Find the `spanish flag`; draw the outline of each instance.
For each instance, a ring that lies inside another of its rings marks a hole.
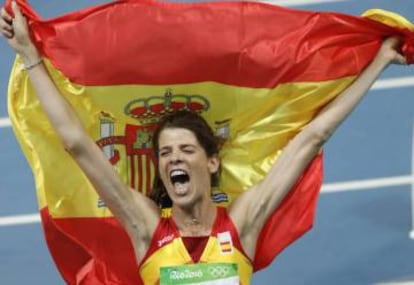
[[[254,2],[170,3],[145,0],[121,0],[68,14],[49,20],[41,19],[24,0],[17,2],[29,20],[33,38],[44,58],[49,72],[60,91],[75,108],[90,135],[102,149],[123,180],[133,188],[149,195],[155,169],[151,141],[152,132],[163,115],[179,110],[191,110],[204,116],[221,140],[222,177],[220,186],[213,189],[212,197],[216,202],[226,205],[243,191],[262,179],[290,139],[296,134],[329,102],[350,84],[374,57],[384,38],[394,36],[402,38],[402,51],[410,63],[414,60],[414,26],[398,15],[380,10],[371,10],[363,17],[332,13],[295,10]],[[40,107],[21,61],[17,56],[11,75],[8,94],[8,106],[15,133],[33,171],[46,240],[54,260],[64,280],[70,284],[140,284],[138,269],[128,237],[79,169],[62,147]],[[264,268],[287,246],[311,228],[322,178],[322,156],[318,155],[309,166],[290,193],[268,221],[260,236],[254,261],[255,271]]]

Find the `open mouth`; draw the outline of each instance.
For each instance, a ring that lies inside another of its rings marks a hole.
[[[187,172],[183,170],[179,169],[178,169],[170,172],[170,180],[173,185],[177,184],[175,183],[183,184],[189,182],[190,178]]]

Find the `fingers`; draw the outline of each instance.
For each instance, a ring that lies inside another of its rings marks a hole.
[[[2,7],[0,14],[2,19],[8,23],[11,24],[13,19],[11,16],[11,15],[8,14],[4,7]]]
[[[400,39],[396,37],[390,37],[385,39],[383,45],[388,46],[394,49],[398,49],[401,43],[401,39]]]
[[[1,32],[6,38],[10,38],[13,37],[13,29],[12,25],[13,19],[7,12],[3,7],[1,10],[0,14],[1,18],[0,25]]]
[[[380,49],[377,56],[382,59],[388,63],[400,64],[404,65],[408,63],[407,62],[405,58],[402,54],[401,51],[402,39],[398,37],[389,37],[385,39],[384,40]]]
[[[14,14],[14,28],[16,28],[16,26],[23,27],[27,26],[27,22],[26,17],[22,14],[20,9],[16,2],[17,1],[12,1],[11,4],[12,10]]]
[[[402,55],[401,54],[397,54],[395,59],[394,61],[395,63],[403,65],[407,65],[407,61],[406,58]]]
[[[11,3],[12,10],[9,14],[3,7],[0,13],[0,31],[3,36],[7,39],[7,43],[20,55],[26,55],[31,53],[35,48],[31,39],[26,18],[22,15],[21,11],[14,0]],[[12,14],[13,16],[9,15]]]
[[[402,39],[397,37],[389,37],[391,38],[386,39],[387,44],[389,44],[390,48],[391,48],[396,52],[392,61],[393,63],[405,65],[407,64],[407,61],[405,57],[401,54],[401,51]]]
[[[4,8],[1,11],[1,20],[0,25],[1,31],[4,36],[9,39],[16,37],[16,41],[22,44],[26,44],[28,37],[28,24],[26,18],[22,13],[17,3],[13,0],[11,3],[12,12],[13,16],[9,15]]]
[[[22,20],[24,17],[21,12],[21,11],[16,2],[17,1],[11,1],[11,4],[12,10],[14,14],[14,18],[18,21]]]

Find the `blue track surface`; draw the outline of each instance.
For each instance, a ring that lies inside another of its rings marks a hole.
[[[358,285],[373,284],[398,280],[414,280],[414,241],[407,238],[410,227],[410,185],[322,195],[319,201],[317,216],[314,229],[293,245],[284,251],[269,268],[257,274],[253,279],[253,284],[314,285]],[[414,86],[381,90],[372,90],[348,121],[343,124],[325,148],[325,183],[406,175],[410,174],[412,128],[414,120]],[[27,284],[63,284],[47,250],[40,224],[0,227],[0,284],[14,285]],[[38,210],[32,175],[10,128],[0,128],[0,217],[34,213]],[[394,11],[414,22],[414,1],[400,0],[357,0],[296,7],[303,9],[335,11],[357,15],[369,8],[381,8]],[[45,17],[57,16],[62,13],[106,1],[81,0],[75,1],[38,1],[28,1]],[[2,97],[0,101],[0,117],[6,117],[6,91],[9,72],[14,56],[4,41],[0,41],[0,90]],[[414,75],[413,67],[392,67],[383,74],[383,79]]]

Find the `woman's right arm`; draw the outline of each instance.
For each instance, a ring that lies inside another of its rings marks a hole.
[[[21,57],[25,66],[40,103],[50,122],[65,148],[71,155],[89,179],[100,196],[114,215],[125,227],[133,241],[138,256],[143,256],[152,234],[159,220],[159,211],[157,205],[151,200],[140,193],[131,189],[123,183],[103,152],[88,135],[73,108],[59,92],[41,61],[41,56],[31,40],[29,35],[27,23],[16,4],[12,0],[13,18],[2,8],[1,13],[1,30],[8,43]]]

